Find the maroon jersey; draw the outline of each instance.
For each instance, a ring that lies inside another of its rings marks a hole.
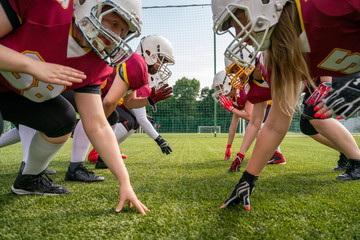
[[[260,67],[262,76],[261,80],[252,79],[254,80],[248,82],[244,87],[244,91],[246,95],[247,100],[254,104],[257,103],[265,101],[271,100],[271,86],[270,81],[269,74],[265,69],[263,59],[263,54],[260,54],[259,57],[259,63],[258,63]]]
[[[133,53],[128,60],[113,70],[112,74],[108,78],[106,82],[102,86],[102,96],[106,96],[108,92],[114,81],[116,74],[120,74],[121,78],[126,82],[129,87],[128,95],[134,90],[139,89],[145,85],[148,85],[148,78],[147,65],[144,58],[140,54]]]
[[[0,91],[7,91],[12,90],[36,102],[41,102],[57,96],[66,89],[76,89],[88,85],[101,85],[108,77],[112,73],[113,69],[100,59],[94,51],[88,49],[86,50],[80,47],[71,36],[71,30],[73,15],[73,4],[71,0],[64,1],[54,0],[34,0],[30,1],[26,0],[8,0],[14,10],[21,20],[22,25],[17,29],[0,39],[0,43],[14,50],[39,61],[59,64],[75,68],[85,73],[87,77],[82,83],[75,83],[71,86],[67,86],[44,83],[27,74],[22,73],[0,72]]]
[[[236,109],[241,110],[243,110],[245,108],[245,104],[247,100],[246,95],[243,89],[236,89],[236,93],[235,98],[233,101],[233,105]]]
[[[140,98],[142,98],[149,97],[151,93],[151,90],[148,84],[145,85],[139,89],[136,90],[136,96]]]
[[[360,70],[360,0],[354,0],[298,0],[296,2],[298,6],[301,24],[304,31],[301,36],[304,41],[304,46],[307,51],[309,63],[309,68],[311,77],[330,76],[338,77],[359,72]]]

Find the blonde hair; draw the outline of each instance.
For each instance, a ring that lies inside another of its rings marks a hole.
[[[275,27],[271,36],[271,44],[265,55],[265,60],[266,66],[271,72],[271,85],[272,99],[277,101],[284,114],[291,116],[293,113],[300,94],[301,81],[304,80],[311,79],[308,68],[306,57],[301,50],[301,46],[299,36],[301,32],[301,27],[299,21],[299,15],[295,4],[292,0],[288,5],[285,6],[278,23]]]

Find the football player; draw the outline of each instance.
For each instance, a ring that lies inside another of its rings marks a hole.
[[[114,134],[104,115],[100,94],[100,86],[112,72],[113,67],[118,66],[133,53],[126,42],[140,35],[141,27],[140,17],[142,9],[141,0],[126,1],[122,0],[107,1],[103,0],[45,1],[3,0],[0,6],[0,72],[0,111],[5,119],[37,130],[30,143],[26,166],[19,173],[11,189],[14,194],[35,194],[52,195],[69,193],[69,189],[54,183],[51,179],[43,176],[43,172],[52,158],[68,139],[75,125],[76,114],[70,103],[59,94],[64,91],[73,89],[77,107],[89,137],[92,142],[97,148],[120,183],[120,200],[116,209],[117,213],[122,209],[125,202],[133,203],[143,215],[148,210],[137,198],[131,186],[126,168],[121,158]]]
[[[253,105],[245,98],[244,91],[240,89],[236,89],[231,86],[230,78],[226,75],[226,71],[222,70],[215,75],[213,81],[212,88],[217,90],[212,95],[215,101],[220,102],[224,107],[224,108],[233,113],[232,118],[231,124],[229,128],[228,140],[226,149],[225,154],[224,160],[227,160],[231,158],[231,148],[236,132],[237,128],[240,118],[244,119],[249,121],[252,113]],[[232,98],[231,99],[230,103],[227,105],[221,100],[224,96]]]
[[[118,123],[115,128],[115,134],[117,138],[119,146],[123,142],[129,137],[137,130],[139,126],[157,143],[161,150],[163,154],[171,154],[172,150],[167,141],[156,131],[151,122],[150,117],[146,114],[146,110],[145,106],[140,108],[127,109],[123,103],[121,107],[127,110],[130,116],[132,116],[135,123],[134,127],[127,132],[121,131],[122,125]],[[167,78],[161,78],[159,74],[149,75],[149,84],[137,90],[136,91],[136,97],[140,98],[149,97],[151,93],[151,91],[155,91],[167,85]],[[105,164],[101,158],[97,153],[95,149],[94,149],[89,153],[88,160],[91,159],[96,162],[95,168],[107,168],[106,164]]]
[[[228,172],[237,171],[239,172],[246,153],[255,139],[264,123],[265,122],[270,108],[268,103],[271,99],[270,86],[270,82],[265,81],[261,76],[260,61],[262,61],[262,55],[260,54],[255,60],[255,64],[247,68],[242,67],[236,63],[226,64],[227,68],[227,74],[230,79],[230,84],[236,88],[238,92],[242,93],[242,98],[253,104],[253,109],[250,116],[250,120],[245,133],[244,138],[236,157],[233,161]],[[281,152],[279,145],[275,152],[268,162],[268,164],[286,164],[285,158]],[[229,105],[229,100],[222,95],[220,103],[224,106]]]
[[[271,79],[273,102],[268,118],[259,134],[251,157],[244,173],[234,190],[222,207],[242,202],[246,209],[250,210],[250,196],[260,173],[265,166],[268,159],[285,136],[290,124],[300,91],[301,81],[307,79],[323,76],[333,76],[338,77],[359,72],[360,57],[356,54],[360,51],[360,27],[358,23],[360,19],[360,6],[350,1],[331,1],[255,0],[251,1],[235,0],[212,0],[212,6],[214,25],[214,30],[217,34],[230,33],[234,39],[224,53],[228,58],[242,66],[248,67],[251,62],[236,58],[236,53],[242,50],[250,53],[254,60],[258,51],[266,51],[265,70],[262,74],[266,82]],[[360,150],[356,147],[353,138],[344,131],[332,133],[326,137],[334,142],[347,144],[339,144],[340,149],[351,161],[346,173],[340,178],[345,180],[360,179]],[[338,85],[334,88],[335,98],[343,93],[345,89]],[[254,45],[254,51],[248,47]],[[320,121],[319,115],[314,121]],[[350,98],[344,98],[345,102]]]
[[[124,63],[114,71],[114,75],[118,71],[125,81],[118,81],[110,76],[102,88],[103,104],[105,113],[111,125],[115,131],[118,139],[122,138],[138,125],[137,121],[133,114],[128,110],[131,108],[138,108],[150,105],[155,108],[156,101],[157,102],[170,97],[173,89],[166,84],[157,89],[152,89],[152,91],[146,91],[148,82],[148,72],[152,74],[158,73],[161,78],[165,80],[170,77],[171,73],[167,65],[174,64],[173,48],[170,42],[164,37],[157,35],[149,35],[141,40],[135,53]],[[74,132],[73,143],[73,151],[70,165],[67,174],[66,180],[77,181],[102,181],[102,178],[93,173],[87,175],[83,174],[83,163],[90,145],[82,126],[82,121],[79,122]],[[100,161],[96,161],[96,168],[107,168],[107,165],[102,160],[102,154],[98,154],[101,156]],[[136,94],[141,89],[145,89],[146,94],[142,97],[137,97]],[[165,146],[167,144],[165,140],[160,136],[156,141]]]

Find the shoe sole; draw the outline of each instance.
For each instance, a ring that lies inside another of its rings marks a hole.
[[[101,179],[94,180],[90,180],[86,181],[87,180],[73,179],[66,178],[63,180],[67,181],[80,182],[101,182],[105,180],[105,178]]]
[[[11,190],[13,194],[20,195],[38,195],[53,196],[67,194],[70,192],[66,193],[50,193],[36,192],[32,192],[21,189],[17,189],[13,187],[15,186],[11,186]]]
[[[278,163],[274,162],[276,163],[267,163],[267,165],[284,165],[287,163],[285,162]]]

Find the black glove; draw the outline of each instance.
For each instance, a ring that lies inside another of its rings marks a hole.
[[[340,115],[343,119],[347,119],[357,112],[360,108],[360,73],[349,75],[349,76],[337,78],[333,78],[333,82],[332,91],[325,97],[323,101],[326,108],[333,111],[336,115]]]
[[[256,176],[252,175],[245,171],[244,172],[238,183],[235,187],[232,193],[223,204],[222,208],[227,207],[231,205],[236,205],[242,202],[246,210],[250,210],[250,196],[255,186],[255,181],[259,178]]]
[[[163,155],[165,152],[167,155],[171,153],[172,151],[172,150],[169,145],[166,141],[165,139],[164,139],[159,135],[155,140],[160,147],[162,151]]]
[[[148,115],[147,114],[147,118],[151,124],[154,124],[155,122],[155,118]]]

